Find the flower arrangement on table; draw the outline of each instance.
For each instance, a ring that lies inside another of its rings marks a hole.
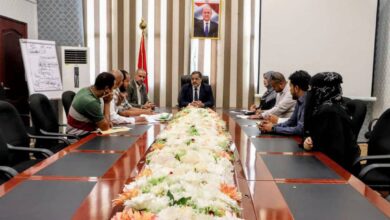
[[[241,209],[238,203],[242,198],[235,185],[233,171],[233,154],[230,149],[231,137],[226,131],[226,125],[215,112],[209,109],[204,109],[188,107],[177,113],[164,131],[160,133],[152,146],[152,151],[146,155],[146,164],[134,181],[124,187],[123,193],[118,196],[113,202],[113,206],[124,205],[123,211],[115,214],[112,219],[146,220],[153,219],[165,220],[180,219],[238,219]]]

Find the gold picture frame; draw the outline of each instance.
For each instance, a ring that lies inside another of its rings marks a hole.
[[[191,37],[197,39],[214,39],[218,40],[220,37],[221,15],[221,0],[192,0],[192,26]]]

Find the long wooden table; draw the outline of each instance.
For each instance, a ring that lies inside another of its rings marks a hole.
[[[343,208],[343,203],[350,204],[343,209],[358,208],[376,219],[386,219],[390,217],[390,204],[352,175],[321,153],[306,153],[294,146],[300,139],[283,136],[260,135],[252,123],[238,118],[228,110],[216,110],[226,122],[233,139],[235,149],[235,172],[236,180],[243,197],[241,204],[243,209],[241,218],[248,219],[311,219],[314,214],[317,219],[329,219],[331,212],[338,213],[338,208]],[[155,124],[131,126],[132,130],[109,136],[100,136],[92,134],[76,143],[71,145],[47,159],[32,167],[0,186],[0,219],[20,219],[24,218],[37,219],[109,219],[113,214],[111,202],[122,190],[124,184],[130,182],[143,166],[145,155],[158,134],[165,128],[166,124],[154,123]],[[349,219],[351,210],[345,210],[336,218]],[[327,207],[317,207],[332,200],[336,205],[331,204]],[[357,212],[358,217],[363,215]]]

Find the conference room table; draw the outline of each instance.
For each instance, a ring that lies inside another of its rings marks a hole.
[[[246,219],[364,219],[390,219],[390,204],[374,191],[323,154],[318,152],[306,152],[298,146],[301,138],[295,137],[261,134],[254,121],[238,117],[241,113],[235,109],[217,109],[216,111],[227,124],[227,128],[232,136],[232,149],[234,149],[234,172],[236,183],[242,195],[241,205],[242,209],[241,218]],[[145,163],[145,157],[156,137],[167,125],[166,122],[145,124],[129,125],[129,131],[106,135],[91,134],[23,172],[11,180],[0,186],[0,219],[109,219],[121,207],[112,207],[112,202],[123,189],[124,184],[131,182],[141,170]],[[177,109],[162,109],[176,113]]]

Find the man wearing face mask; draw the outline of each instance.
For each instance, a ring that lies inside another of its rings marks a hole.
[[[112,91],[115,81],[115,77],[111,73],[103,72],[98,75],[93,86],[87,87],[80,90],[75,96],[69,111],[68,118],[67,133],[76,135],[80,136],[84,136],[97,129],[98,128],[102,130],[107,130],[111,127],[110,118],[110,103],[113,97]],[[100,99],[102,99],[104,104],[102,109]]]
[[[204,107],[208,107],[210,108],[214,106],[214,100],[212,91],[211,86],[206,84],[202,83],[202,73],[198,71],[194,71],[191,75],[191,83],[188,83],[184,85],[183,86],[180,93],[179,98],[179,107],[183,107],[190,106],[203,108]]]

